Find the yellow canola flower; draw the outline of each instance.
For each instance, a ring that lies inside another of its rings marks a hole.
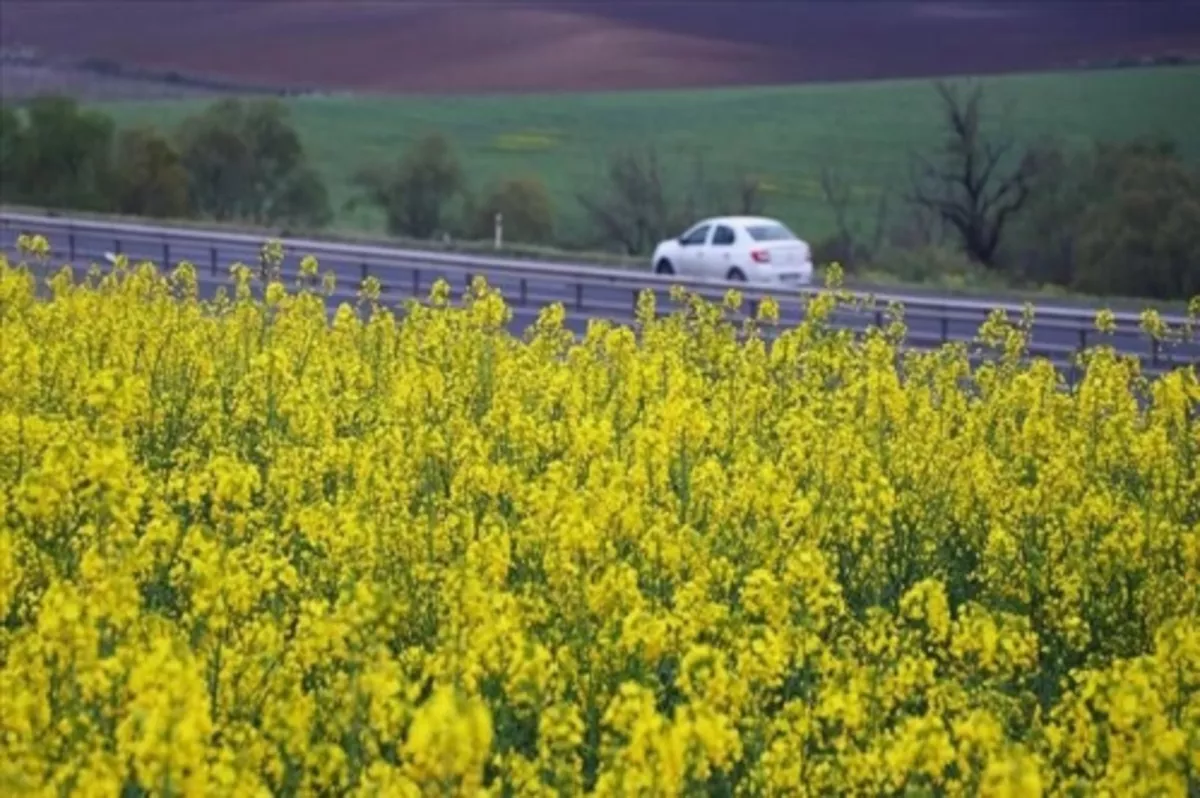
[[[492,742],[493,733],[490,712],[477,698],[461,702],[452,689],[440,686],[427,702],[418,709],[412,722],[403,751],[407,772],[413,782],[427,789],[453,789],[455,793],[472,794],[482,786],[484,768]]]
[[[1200,788],[1200,385],[1192,368],[1149,380],[1104,344],[1085,354],[1081,381],[1068,390],[1048,363],[1025,358],[1029,319],[993,314],[980,331],[988,362],[973,365],[967,346],[903,353],[903,309],[890,307],[884,328],[856,337],[829,324],[849,299],[834,268],[796,326],[782,327],[779,304],[766,298],[746,313],[738,293],[712,304],[676,289],[667,308],[641,293],[632,328],[596,321],[577,337],[563,305],[548,305],[524,334],[506,332],[512,311],[486,282],[437,283],[423,300],[391,308],[377,279],[336,309],[325,306],[336,281],[311,257],[289,267],[276,242],[263,248],[257,268],[238,264],[217,298],[208,271],[184,265],[168,275],[124,259],[108,268],[46,268],[49,241],[24,240],[28,264],[0,259],[0,795],[878,795],[1191,795]],[[1144,315],[1146,333],[1174,340],[1155,314]]]

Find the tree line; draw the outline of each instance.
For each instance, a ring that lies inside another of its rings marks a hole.
[[[990,116],[982,88],[938,83],[941,139],[911,155],[907,182],[882,193],[868,210],[855,200],[848,179],[831,163],[819,167],[820,187],[834,222],[834,234],[813,243],[817,262],[838,261],[851,272],[888,272],[908,279],[990,279],[1007,284],[1051,284],[1095,294],[1188,298],[1200,292],[1200,174],[1168,140],[1103,141],[1083,150],[1048,141],[1021,141]],[[111,117],[61,96],[46,96],[17,107],[0,107],[0,200],[10,203],[164,218],[200,218],[306,230],[327,227],[336,215],[327,186],[314,167],[285,105],[274,99],[221,99],[166,132],[147,125],[118,129]],[[415,238],[489,239],[497,213],[502,214],[504,241],[646,255],[658,241],[676,234],[700,217],[728,213],[768,213],[768,201],[758,180],[740,173],[712,174],[701,157],[668,163],[652,146],[611,155],[602,181],[573,195],[585,224],[569,233],[560,229],[552,196],[538,175],[516,175],[474,187],[447,137],[430,132],[391,160],[370,164],[352,177],[354,193],[345,208],[370,207],[379,213],[389,234]]]
[[[285,105],[274,99],[221,99],[167,132],[147,124],[119,130],[110,117],[64,96],[42,96],[20,107],[0,107],[0,200],[17,204],[164,218],[197,218],[314,230],[330,224],[336,215],[327,186],[314,167]],[[708,180],[698,159],[691,180],[676,187],[653,151],[617,155],[609,166],[606,183],[600,190],[576,196],[589,221],[588,230],[566,238],[558,227],[553,200],[544,182],[537,175],[518,175],[472,187],[457,153],[444,135],[436,132],[421,136],[393,160],[367,165],[351,178],[355,194],[343,207],[348,210],[366,206],[378,211],[389,234],[421,239],[449,236],[476,240],[492,238],[495,215],[502,214],[505,241],[537,245],[568,244],[643,255],[660,239],[677,233],[701,214],[759,210],[762,204],[751,181]]]
[[[284,105],[276,101],[222,100],[182,122],[174,131],[164,132],[150,125],[119,129],[110,117],[64,96],[42,96],[18,107],[0,107],[0,200],[45,207],[167,218],[193,217],[267,225],[324,226],[334,218],[326,186],[311,164]]]

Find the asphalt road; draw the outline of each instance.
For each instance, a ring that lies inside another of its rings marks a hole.
[[[590,318],[605,318],[622,324],[632,321],[637,295],[645,287],[630,280],[636,273],[621,270],[531,271],[529,267],[511,268],[498,259],[493,265],[467,266],[438,262],[437,254],[376,250],[361,255],[338,252],[319,257],[321,271],[334,271],[339,289],[333,300],[351,301],[364,275],[375,275],[384,286],[384,302],[397,303],[408,297],[426,297],[436,278],[447,279],[457,297],[465,289],[473,275],[481,274],[504,295],[513,311],[512,329],[517,333],[536,320],[540,308],[557,301],[566,307],[568,327],[582,335]],[[76,231],[69,242],[55,229],[25,222],[19,228],[0,223],[0,246],[12,254],[19,231],[44,233],[55,250],[55,260],[80,265],[92,262],[105,263],[104,256],[118,248],[132,260],[174,265],[186,260],[197,266],[203,295],[213,295],[220,284],[229,285],[230,266],[239,261],[256,267],[259,249],[251,244],[219,242],[215,249],[198,229],[191,240],[171,239],[165,246],[163,235],[119,233],[108,231]],[[1142,356],[1148,371],[1156,372],[1175,365],[1200,363],[1200,346],[1195,342],[1158,347],[1132,323],[1124,323],[1112,336],[1100,336],[1088,320],[1039,317],[1036,308],[1030,354],[1048,358],[1067,369],[1081,346],[1108,342],[1123,352]],[[952,299],[932,303],[922,296],[905,311],[909,346],[926,349],[948,340],[971,341],[995,302]],[[841,310],[833,317],[836,325],[861,330],[884,320],[882,304],[873,310]],[[804,314],[799,294],[778,293],[782,328],[799,322]],[[305,251],[287,252],[284,263],[284,277],[294,279]],[[666,285],[655,285],[660,311],[673,307]],[[707,295],[718,299],[726,286],[710,286]]]

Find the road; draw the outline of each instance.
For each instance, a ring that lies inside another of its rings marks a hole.
[[[513,311],[512,329],[519,332],[533,322],[542,307],[558,301],[566,307],[568,327],[581,334],[592,317],[630,323],[638,294],[647,287],[657,292],[659,309],[670,309],[670,280],[646,272],[395,249],[306,240],[287,241],[285,247],[284,276],[292,280],[298,273],[300,259],[309,252],[317,255],[322,272],[334,271],[339,288],[334,300],[353,301],[359,283],[367,274],[377,277],[383,285],[385,302],[394,303],[408,297],[426,297],[435,279],[445,278],[459,295],[475,275],[482,275],[505,296]],[[260,238],[194,229],[69,220],[59,217],[49,218],[0,214],[0,246],[12,254],[19,233],[45,234],[58,262],[103,263],[106,253],[120,251],[132,260],[174,265],[186,260],[197,266],[203,295],[212,296],[220,285],[229,285],[229,267],[236,262],[258,265]],[[1200,363],[1200,343],[1188,342],[1162,347],[1139,330],[1136,315],[1118,314],[1118,329],[1110,336],[1100,336],[1094,328],[1094,311],[1040,304],[1035,310],[1031,354],[1048,358],[1067,370],[1080,347],[1107,342],[1123,352],[1140,356],[1151,373],[1175,366]],[[833,319],[836,325],[861,331],[884,320],[885,301],[896,300],[904,303],[909,347],[928,348],[950,341],[971,341],[989,312],[999,306],[1018,318],[1021,309],[996,300],[889,295],[872,310],[840,310]],[[800,292],[774,294],[781,307],[781,328],[798,323],[804,315]],[[717,300],[729,287],[741,287],[750,301],[766,294],[740,286],[712,283],[688,283],[689,288]]]

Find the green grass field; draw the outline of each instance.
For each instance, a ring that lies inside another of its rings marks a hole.
[[[768,212],[783,219],[813,242],[831,232],[832,218],[819,189],[821,165],[834,166],[846,176],[865,210],[888,186],[903,187],[910,152],[937,143],[939,102],[929,80],[909,80],[714,90],[470,97],[313,97],[288,100],[297,123],[339,206],[351,196],[350,175],[364,164],[400,154],[407,143],[424,131],[441,130],[455,142],[474,186],[498,177],[533,173],[545,180],[556,197],[560,230],[569,234],[583,222],[574,192],[602,180],[608,154],[622,147],[654,142],[662,154],[676,157],[675,172],[687,172],[692,153],[703,153],[710,175],[733,169],[758,175],[768,190]],[[1056,136],[1068,144],[1083,145],[1097,138],[1118,139],[1152,133],[1173,138],[1190,158],[1200,158],[1200,66],[1003,76],[983,79],[991,109],[1007,112],[1010,129],[1022,137]],[[196,101],[102,103],[119,123],[146,122],[170,127],[202,106]],[[337,224],[346,228],[377,229],[379,220],[367,211],[343,212]]]

